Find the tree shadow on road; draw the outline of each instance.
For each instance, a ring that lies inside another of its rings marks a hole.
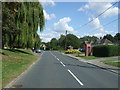
[[[120,69],[112,68],[106,68],[94,66],[89,66],[81,65],[69,64],[63,63],[67,66],[72,66],[77,67],[88,68],[99,69],[112,70],[120,70]],[[54,63],[57,64],[61,64],[59,63]]]

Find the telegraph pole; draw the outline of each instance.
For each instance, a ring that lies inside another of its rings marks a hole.
[[[66,33],[65,42],[65,50],[67,50],[67,31],[66,29]]]

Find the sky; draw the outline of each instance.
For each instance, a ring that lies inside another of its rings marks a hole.
[[[118,31],[118,13],[119,15],[118,9],[119,11],[118,3],[113,6],[112,5],[116,2],[93,2],[89,1],[85,2],[55,2],[52,0],[47,0],[50,2],[41,2],[41,3],[43,6],[43,10],[45,18],[45,27],[43,31],[41,32],[40,33],[39,26],[37,32],[42,40],[42,42],[49,42],[52,38],[56,38],[59,39],[61,34],[64,34],[64,36],[67,29],[68,33],[69,34],[73,34],[77,36],[79,38],[85,36],[93,36],[102,37],[107,34],[110,34],[114,36]],[[108,9],[107,11],[97,18],[95,17],[97,16],[101,13],[106,10],[107,9]],[[93,21],[86,25],[84,25],[90,21],[90,20],[94,20]],[[112,7],[109,9],[107,8]]]

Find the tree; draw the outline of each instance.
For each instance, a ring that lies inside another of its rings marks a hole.
[[[116,41],[120,40],[120,33],[116,33],[116,36],[115,34],[114,38]]]
[[[73,46],[73,48],[79,48],[80,46],[80,42],[78,37],[72,34],[67,34],[66,38],[67,38],[66,42],[67,44],[67,48],[69,46]]]
[[[93,41],[93,42],[97,40],[98,39],[100,39],[95,36],[85,36],[81,38],[80,39],[80,47],[84,47],[85,45],[85,41]]]
[[[59,41],[59,44],[62,50],[63,49],[65,48],[65,35],[61,35],[58,41]]]
[[[58,45],[59,47],[58,42],[58,40],[56,38],[52,38],[50,42],[51,48],[51,49],[56,50],[58,50]]]
[[[40,27],[40,31],[42,31],[44,27],[45,22],[44,17],[42,5],[38,2],[3,2],[2,4],[3,8],[2,10],[3,22],[2,27],[3,27],[2,31],[3,31],[2,35],[3,47],[6,45],[10,47],[11,48],[15,47],[30,48],[36,47],[36,44],[40,43],[40,39],[38,35],[37,34],[37,30],[39,25]]]

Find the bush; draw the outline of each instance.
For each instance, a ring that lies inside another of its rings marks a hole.
[[[93,56],[104,57],[115,56],[119,56],[120,54],[120,46],[112,45],[99,45],[94,47],[93,48]]]
[[[66,54],[70,54],[77,53],[81,53],[79,50],[75,49],[67,49],[69,50],[65,51]]]

